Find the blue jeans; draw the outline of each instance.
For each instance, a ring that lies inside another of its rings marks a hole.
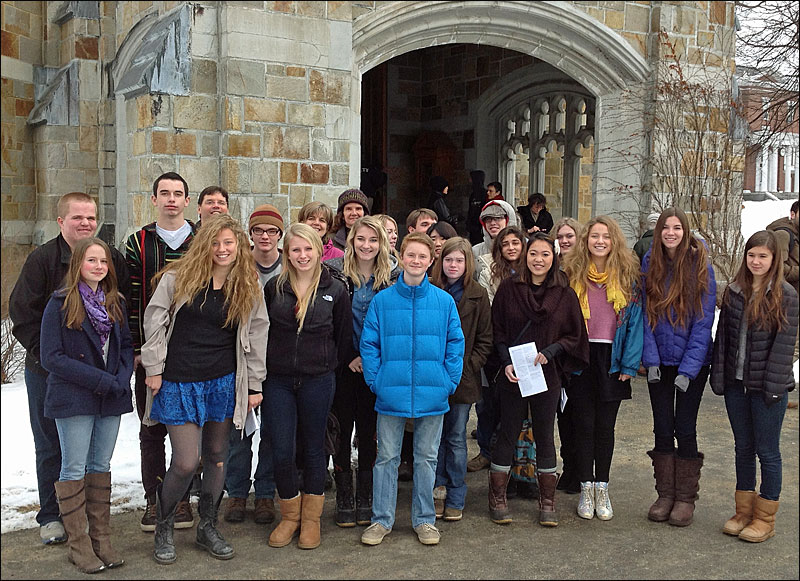
[[[59,474],[62,462],[58,432],[55,421],[44,416],[44,404],[47,388],[47,376],[38,373],[26,367],[24,372],[28,398],[29,418],[35,446],[37,480],[40,508],[35,519],[41,525],[60,520],[59,509],[55,493],[54,483],[59,480]]]
[[[467,489],[465,480],[467,469],[467,452],[466,429],[471,404],[450,404],[450,411],[444,415],[441,441],[439,446],[435,486],[446,486],[447,490],[446,506],[460,510],[464,508]]]
[[[782,462],[780,450],[780,434],[788,400],[786,393],[780,401],[768,406],[764,403],[762,392],[758,391],[746,392],[741,381],[737,381],[732,385],[726,385],[724,393],[725,403],[735,442],[736,489],[746,491],[755,490],[756,478],[756,454],[759,459],[761,467],[761,478],[760,495],[767,500],[778,501],[780,496],[782,481]]]
[[[373,510],[372,523],[378,522],[387,529],[391,529],[394,523],[396,507],[398,470],[406,418],[401,417],[378,414],[377,423],[378,453],[373,472]],[[433,491],[436,473],[438,451],[442,432],[443,415],[414,418],[414,464],[412,498],[411,519],[414,528],[424,523],[435,524],[435,511],[433,499]]]
[[[285,499],[294,498],[299,493],[297,468],[295,459],[297,444],[295,435],[302,440],[304,493],[320,495],[324,492],[327,455],[324,448],[327,419],[332,403],[335,389],[335,373],[331,373],[321,376],[301,376],[269,375],[265,384],[265,405],[262,409],[272,443],[275,480],[280,498]]]
[[[250,493],[252,461],[253,456],[252,443],[255,432],[249,436],[242,437],[242,430],[232,429],[230,435],[229,450],[225,486],[229,496],[233,498],[247,498]],[[264,406],[262,401],[261,410],[262,422],[260,432],[260,439],[258,451],[257,467],[254,476],[255,498],[262,499],[270,499],[274,497],[275,487],[272,446],[268,427],[266,426]]]
[[[86,473],[103,473],[110,472],[110,464],[119,431],[121,416],[82,415],[55,419],[61,443],[62,462],[60,476],[60,481],[69,481],[82,480]]]

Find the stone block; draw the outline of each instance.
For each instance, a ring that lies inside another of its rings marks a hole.
[[[197,140],[195,134],[183,133],[178,133],[175,138],[176,152],[180,155],[188,155],[193,156],[197,154]]]
[[[239,160],[225,159],[222,163],[222,184],[230,193],[251,193],[252,176],[251,167],[252,162]]]
[[[714,1],[709,3],[709,21],[713,24],[725,25],[726,16],[727,2],[722,2]]]
[[[136,156],[143,155],[146,151],[146,135],[144,131],[135,131],[132,136],[132,146],[131,150],[133,155]]]
[[[98,125],[98,102],[81,100],[79,103],[79,114],[80,124],[85,126],[90,125]]]
[[[22,36],[19,39],[19,49],[20,59],[24,62],[36,65],[42,65],[42,45],[41,40],[29,38]]]
[[[188,97],[178,96],[174,96],[174,126],[177,128],[183,128],[207,130],[213,130],[217,128],[216,101],[215,97],[209,97],[198,95],[193,95]]]
[[[293,101],[304,101],[308,100],[308,83],[304,77],[268,76],[266,79],[266,96],[268,97]]]
[[[298,175],[298,168],[296,163],[286,162],[280,162],[280,181],[284,183],[296,183]]]
[[[61,143],[46,143],[42,144],[38,144],[36,148],[37,163],[37,167],[44,169],[57,169],[66,167],[66,146]]]
[[[264,157],[270,158],[309,159],[309,133],[307,128],[299,127],[289,127],[265,126],[264,131]]]
[[[217,90],[217,66],[215,61],[208,59],[203,59],[197,58],[192,60],[191,89],[192,93],[199,93],[216,94]]]
[[[82,37],[84,36],[75,38],[75,54],[76,58],[83,59],[95,60],[99,58],[98,37]]]
[[[286,76],[295,77],[305,77],[306,73],[306,69],[303,67],[291,66],[287,66],[285,70]],[[267,73],[270,74],[269,70],[269,64]]]
[[[200,155],[203,157],[214,157],[219,156],[219,133],[204,133],[199,136],[200,144]]]
[[[328,161],[333,161],[333,150],[334,148],[332,140],[325,138],[318,138],[314,137],[312,141],[312,151],[311,158],[317,161],[327,162]]]
[[[216,57],[218,53],[218,39],[216,35],[193,32],[191,47],[193,56],[208,59],[212,59]]]
[[[264,63],[234,59],[229,59],[227,66],[227,71],[226,75],[227,81],[227,92],[234,94],[264,96],[266,88]]]
[[[181,157],[179,163],[179,167],[177,171],[188,181],[190,192],[198,192],[208,185],[219,183],[220,178],[219,165],[219,161],[214,158],[203,158]],[[164,172],[154,173],[151,179],[153,179]]]
[[[330,170],[329,166],[326,164],[319,164],[303,163],[301,166],[301,183],[320,184],[327,184],[329,180]]]
[[[650,11],[647,7],[634,5],[629,3],[625,8],[624,19],[624,29],[631,32],[649,32],[650,16]]]
[[[303,1],[299,0],[295,3],[296,9],[296,13],[299,15],[315,18],[323,18],[325,15],[326,7],[325,3],[318,1]]]
[[[0,33],[0,54],[15,59],[19,59],[19,36],[3,29]]]
[[[620,30],[624,28],[624,12],[615,10],[606,10],[604,19],[607,26],[615,30]]]
[[[353,56],[353,35],[352,22],[336,21],[328,21],[329,35],[329,42],[328,65],[331,69],[350,71],[353,66],[352,58]]]
[[[325,125],[325,113],[322,105],[316,105],[298,104],[290,103],[288,107],[288,123],[294,125],[301,125],[321,127]]]
[[[284,65],[275,63],[266,63],[266,75],[282,76],[286,76],[286,68]],[[297,76],[296,74],[292,76]]]
[[[233,134],[224,136],[223,154],[232,157],[260,157],[261,147],[261,140],[259,135],[238,135]]]
[[[353,10],[351,6],[351,2],[345,1],[327,1],[327,16],[329,20],[333,20],[352,21],[353,17]]]
[[[238,97],[233,97],[227,96],[225,102],[225,110],[224,129],[236,131],[242,131],[242,115],[241,111],[242,105],[242,99]]]
[[[31,15],[29,12],[15,8],[12,3],[6,3],[3,7],[3,14],[4,18],[3,25],[4,30],[22,36],[31,36]]]
[[[330,181],[331,185],[336,185],[345,186],[349,185],[349,166],[346,164],[334,164],[330,166],[331,170],[331,176]]]
[[[312,187],[307,185],[291,185],[290,188],[289,202],[292,207],[300,207],[313,200],[312,193]]]
[[[351,111],[348,107],[334,106],[326,106],[326,137],[333,139],[346,139],[350,138],[351,126]]]
[[[349,162],[350,158],[350,141],[335,141],[333,144],[333,150],[332,161],[339,162]]]
[[[19,117],[27,117],[31,110],[32,110],[35,102],[31,99],[15,99],[15,115]]]
[[[80,62],[78,74],[80,86],[80,100],[100,101],[103,96],[101,86],[102,85],[101,74],[99,62],[88,60],[84,60]]]
[[[87,184],[85,172],[79,169],[55,169],[57,170],[47,171],[48,179],[52,185],[52,191],[64,192],[77,191],[85,191]]]
[[[288,184],[281,184],[280,187],[280,193],[283,194],[289,194],[290,185]]]
[[[279,188],[279,162],[275,161],[254,161],[252,164],[252,187],[251,189],[253,193],[277,193]],[[280,163],[281,167],[284,164]]]
[[[327,71],[311,70],[309,74],[309,99],[314,102],[321,102],[325,103],[343,105],[348,103],[350,93],[349,74]]]
[[[98,147],[98,131],[97,127],[86,126],[81,126],[79,129],[79,142],[80,150],[85,151],[97,151]]]
[[[267,99],[247,98],[244,98],[244,120],[249,121],[276,123],[282,123],[286,122],[286,103]]]
[[[98,168],[98,157],[96,151],[81,152],[81,151],[67,151],[67,166],[71,169],[80,169],[93,170]]]

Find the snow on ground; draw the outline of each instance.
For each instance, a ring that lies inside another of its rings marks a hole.
[[[0,492],[2,507],[0,533],[36,527],[35,515],[38,508],[38,500],[33,439],[29,423],[26,388],[21,376],[16,382],[3,385],[0,394]],[[138,435],[139,423],[135,412],[122,416],[120,431],[111,465],[112,477],[112,513],[145,507],[141,483]],[[742,233],[745,239],[781,216],[788,216],[792,200],[744,202],[742,221]],[[794,375],[796,383],[800,374],[798,362],[794,364]],[[254,449],[257,450],[259,438],[258,433],[254,437]]]

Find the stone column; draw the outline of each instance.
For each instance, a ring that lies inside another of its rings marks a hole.
[[[768,176],[767,191],[772,192],[777,192],[777,185],[778,153],[777,148],[770,148],[769,155],[769,169]]]
[[[783,192],[787,192],[790,191],[791,185],[791,149],[788,145],[783,147],[784,152],[784,156],[783,160],[784,164],[784,181],[782,189]]]

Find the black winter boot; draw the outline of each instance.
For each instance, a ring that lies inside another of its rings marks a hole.
[[[173,537],[176,505],[172,507],[169,513],[166,513],[161,501],[161,485],[159,485],[156,494],[156,520],[154,540],[154,559],[160,564],[171,564],[175,562],[177,558]]]
[[[371,468],[370,470],[358,471],[357,476],[356,514],[356,521],[358,525],[368,525],[371,523],[372,511],[372,496],[373,474]]]
[[[356,518],[354,506],[353,481],[353,476],[350,470],[345,472],[335,472],[334,476],[336,487],[336,508],[335,521],[338,526],[345,528],[354,527],[356,523]]]
[[[231,559],[235,554],[234,550],[230,544],[226,542],[224,538],[216,528],[221,495],[215,500],[209,492],[202,492],[199,499],[198,510],[200,517],[197,527],[196,544],[206,550],[215,558],[223,560]]]

